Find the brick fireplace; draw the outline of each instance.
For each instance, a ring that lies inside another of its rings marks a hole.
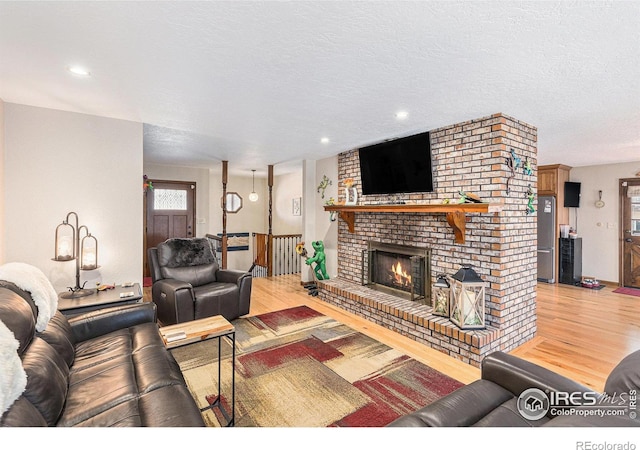
[[[537,129],[502,113],[431,130],[434,188],[432,193],[396,195],[391,198],[378,195],[360,196],[359,206],[402,201],[408,204],[442,204],[445,199],[456,203],[460,190],[476,194],[484,202],[501,206],[494,212],[465,214],[465,243],[455,243],[452,227],[444,214],[425,212],[358,212],[350,233],[348,224],[340,219],[338,231],[338,278],[320,282],[319,298],[336,305],[475,366],[479,366],[485,355],[496,350],[509,351],[534,337],[536,332],[536,215],[526,213],[528,187],[537,192]],[[447,318],[432,315],[431,301],[416,301],[389,291],[372,289],[363,283],[363,272],[369,269],[370,242],[421,249],[429,255],[427,283],[430,287],[439,273],[453,274],[464,264],[470,264],[486,283],[486,330],[461,330]],[[357,188],[360,180],[358,150],[352,150],[338,155],[338,179],[353,178]],[[527,159],[534,171],[532,175],[526,175],[521,167],[512,173],[509,162],[511,148],[524,164]]]

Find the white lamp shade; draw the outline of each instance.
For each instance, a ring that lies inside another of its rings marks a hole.
[[[249,199],[251,202],[255,202],[258,201],[259,197],[257,193],[255,192],[251,192],[249,195]]]

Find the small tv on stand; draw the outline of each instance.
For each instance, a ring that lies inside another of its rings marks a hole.
[[[576,208],[580,206],[580,197],[581,183],[577,182],[565,182],[564,187],[564,207],[576,207]]]

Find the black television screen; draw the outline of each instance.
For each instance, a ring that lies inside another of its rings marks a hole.
[[[362,190],[363,195],[376,194],[382,194],[428,192],[433,192],[432,167],[430,137],[429,131],[419,134],[365,147],[359,149],[359,155]]]
[[[580,201],[580,195],[581,183],[577,182],[565,182],[564,187],[564,207],[579,207]]]

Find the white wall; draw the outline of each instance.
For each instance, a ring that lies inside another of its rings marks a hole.
[[[4,110],[5,102],[0,98],[0,186],[4,190],[5,183],[4,180],[4,171],[5,139]],[[2,238],[4,235],[4,225],[5,221],[4,206],[4,195],[0,195],[0,264],[4,264],[5,258],[4,239]]]
[[[59,292],[75,284],[75,264],[71,262],[55,262],[50,259],[54,256],[55,229],[70,211],[77,212],[81,225],[86,225],[99,242],[99,270],[81,272],[81,283],[87,280],[87,287],[95,287],[95,283],[121,283],[125,281],[142,282],[143,242],[143,193],[142,189],[143,163],[143,125],[139,123],[15,104],[5,103],[5,148],[4,185],[5,227],[3,236],[6,262],[25,262],[40,268],[48,277]]]
[[[327,271],[328,275],[332,278],[337,277],[338,271],[337,246],[338,230],[338,219],[336,214],[336,221],[330,221],[330,213],[324,211],[325,202],[332,196],[337,202],[338,196],[338,190],[340,183],[338,179],[338,157],[336,156],[316,161],[316,187],[325,174],[333,183],[325,189],[325,198],[321,199],[321,194],[316,191],[315,195],[316,221],[315,231],[317,237],[312,240],[323,240],[325,248]]]
[[[294,216],[292,210],[292,203],[294,198],[302,197],[302,170],[292,172],[274,177],[273,198],[273,234],[277,235],[292,234],[301,234],[303,229],[302,216]],[[303,201],[302,208],[306,207]]]
[[[209,194],[209,169],[174,166],[168,166],[144,163],[144,173],[150,180],[177,181],[194,182],[196,185],[196,214],[195,237],[204,237],[208,230],[208,225],[210,220],[209,213],[209,207],[210,203]]]
[[[619,201],[619,178],[633,178],[640,170],[640,160],[636,163],[629,163],[578,167],[572,168],[570,175],[570,181],[581,183],[581,199],[579,208],[571,208],[570,215],[570,222],[573,227],[577,227],[578,235],[582,238],[583,256],[582,260],[583,276],[593,276],[601,280],[619,282],[619,234],[620,230],[619,223],[620,214]],[[606,205],[602,208],[597,208],[595,204],[600,190],[602,191],[602,200]]]
[[[314,252],[311,241],[322,240],[325,248],[327,273],[331,279],[337,277],[338,270],[337,249],[337,231],[338,217],[335,222],[330,222],[330,214],[324,210],[325,202],[331,197],[337,198],[337,188],[339,184],[337,179],[338,165],[338,155],[317,161],[303,160],[303,205],[307,205],[303,209],[303,240],[310,257]],[[308,282],[314,280],[310,267],[305,265],[302,270],[301,277],[301,282]],[[325,174],[333,183],[324,190],[324,199],[322,193],[318,193],[318,185]]]

